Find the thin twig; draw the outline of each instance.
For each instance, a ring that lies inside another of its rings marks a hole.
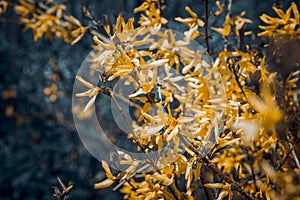
[[[300,164],[299,159],[297,155],[293,144],[292,147],[292,153],[295,163],[298,169],[299,167],[300,169]]]
[[[231,185],[232,190],[236,190],[237,191],[248,200],[253,200],[256,198],[253,198],[250,194],[243,190],[239,184],[240,183],[235,182],[231,177],[227,175],[213,163],[209,160],[207,156],[203,157],[199,157],[199,161],[200,161],[208,167],[213,171],[220,177],[225,181]],[[183,144],[192,150],[197,156],[201,156],[202,155],[194,146],[194,145],[189,142],[185,137],[180,134],[178,134],[178,136]]]
[[[211,196],[209,191],[207,187],[204,186],[205,182],[202,169],[201,170],[200,175],[200,179],[202,186],[204,190],[204,192],[206,196],[207,200],[212,200],[213,198]]]
[[[241,29],[239,31],[239,49],[242,50],[244,46],[244,41],[245,37],[244,33],[245,35],[245,25],[243,25]]]
[[[256,182],[256,176],[253,168],[253,164],[250,157],[249,153],[250,149],[248,147],[247,152],[247,157],[249,161],[250,164],[250,168],[252,176],[253,182],[254,180],[255,192],[257,192],[259,190]]]
[[[206,49],[209,55],[210,55],[210,49],[209,42],[210,36],[208,34],[208,23],[209,15],[208,4],[208,0],[204,0],[205,2],[205,34],[204,39],[206,43]]]
[[[292,142],[291,141],[289,142],[290,148],[289,150],[283,159],[275,168],[277,170],[282,167],[282,166],[286,161],[288,157],[292,154],[294,158],[294,159],[298,159],[296,160],[295,161],[296,165],[299,165],[296,167],[300,168],[300,163],[295,151],[295,144],[297,144],[299,140],[297,137],[296,140]]]
[[[162,174],[162,172],[157,167],[155,164],[154,160],[147,154],[146,150],[142,144],[141,144],[136,135],[135,135],[131,125],[125,114],[123,110],[114,96],[113,92],[111,91],[109,87],[108,87],[106,82],[103,82],[105,85],[107,93],[112,99],[124,120],[133,136],[134,141],[135,141],[141,150],[142,150],[146,157],[148,161],[156,171],[160,174]],[[179,197],[179,199],[185,199],[185,195],[184,197],[180,192]],[[173,187],[175,186],[170,186]]]
[[[21,22],[15,19],[12,19],[0,18],[0,22],[4,23],[8,23],[20,25],[23,24]]]
[[[118,190],[121,186],[127,182],[129,183],[129,180],[135,176],[136,174],[140,173],[149,167],[149,164],[147,164],[141,167],[141,168],[137,170],[128,177],[123,181],[118,184],[118,185],[113,188],[114,191]]]
[[[235,80],[237,83],[244,97],[247,99],[247,97],[241,84],[239,80],[238,70],[236,70],[234,65],[229,65],[229,67],[233,73]],[[239,65],[239,64],[240,63],[236,64]]]
[[[225,181],[231,185],[232,190],[236,190],[237,191],[243,196],[247,199],[249,200],[253,200],[256,198],[253,198],[250,194],[243,190],[239,184],[240,183],[235,182],[232,178],[227,175],[213,163],[210,162],[207,158],[208,157],[205,157],[201,159],[206,166],[207,166],[219,176]]]
[[[181,198],[177,198],[179,197],[175,194],[177,193],[172,189],[174,188],[169,188],[168,186],[167,190],[169,190],[173,196],[175,200],[179,200],[177,199],[181,200]]]
[[[156,167],[155,163],[151,157],[150,159],[150,157],[147,153],[145,148],[144,147],[139,141],[132,128],[132,126],[126,116],[123,110],[116,99],[112,93],[111,94],[110,96],[117,107],[123,119],[124,119],[126,124],[130,130],[130,131],[133,136],[134,140],[137,144],[139,147],[144,153],[147,158],[147,159],[155,170],[156,170],[160,173],[159,169]]]
[[[285,162],[292,152],[292,148],[290,148],[288,152],[283,159],[275,168],[275,170],[277,170],[282,167],[282,166]]]

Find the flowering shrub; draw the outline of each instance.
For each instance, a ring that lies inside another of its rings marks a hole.
[[[168,29],[168,20],[162,15],[166,5],[161,0],[146,0],[133,11],[140,14],[139,20],[118,16],[114,25],[107,19],[106,23],[96,21],[87,7],[82,7],[83,15],[92,22],[93,26],[85,26],[72,16],[63,14],[67,6],[50,1],[35,4],[30,1],[20,0],[18,5],[2,0],[0,4],[0,12],[5,12],[7,5],[12,5],[27,29],[32,29],[35,41],[44,34],[48,40],[54,36],[72,44],[78,42],[87,33],[91,34],[95,43],[93,53],[89,59],[90,65],[90,73],[100,73],[96,85],[79,74],[75,79],[88,90],[76,93],[76,97],[87,100],[83,106],[74,108],[74,117],[87,120],[92,116],[92,109],[99,95],[105,95],[112,99],[126,125],[129,140],[136,146],[137,152],[142,152],[145,156],[145,160],[139,160],[122,151],[114,152],[122,169],[119,173],[114,174],[111,170],[113,160],[102,160],[102,166],[106,174],[107,178],[93,186],[97,189],[114,186],[114,190],[120,190],[125,199],[196,199],[203,195],[208,199],[300,199],[300,163],[299,158],[300,152],[299,139],[300,135],[299,106],[299,56],[293,57],[287,62],[285,57],[289,57],[283,44],[293,44],[293,51],[300,50],[300,42],[299,12],[295,2],[285,11],[274,5],[275,17],[264,14],[260,18],[265,24],[258,27],[263,30],[257,36],[266,36],[270,42],[269,53],[264,55],[244,42],[244,38],[252,33],[244,27],[252,22],[243,11],[235,17],[230,10],[232,1],[216,1],[217,10],[214,14],[215,18],[225,12],[223,27],[209,27],[209,11],[205,0],[206,12],[203,18],[190,7],[185,8],[190,17],[186,18],[176,17],[177,22],[185,24],[188,28],[181,37],[179,33]],[[224,41],[224,50],[215,54],[210,51],[208,29],[220,34]],[[124,87],[131,85],[133,89],[129,94],[121,96],[113,89],[117,82],[122,83]],[[133,109],[131,119],[124,112],[120,101],[128,102]],[[195,39],[204,40],[206,44],[206,52],[200,48],[195,48]],[[235,38],[237,42],[233,45],[228,43],[229,38]],[[45,89],[45,94],[52,95],[50,87]]]

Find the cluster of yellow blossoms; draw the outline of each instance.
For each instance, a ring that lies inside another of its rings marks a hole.
[[[109,38],[94,36],[95,50],[90,60],[92,73],[101,72],[99,80],[103,85],[94,85],[79,75],[76,79],[89,89],[85,92],[77,93],[77,97],[89,98],[87,103],[80,109],[76,108],[75,114],[85,118],[91,117],[88,113],[99,95],[105,94],[112,98],[129,128],[130,133],[127,137],[137,145],[137,150],[147,155],[156,152],[154,157],[146,156],[147,160],[141,161],[121,151],[115,152],[119,159],[119,165],[125,166],[125,170],[115,175],[111,171],[108,161],[102,161],[102,166],[106,174],[106,179],[94,185],[96,189],[108,187],[115,184],[114,190],[120,189],[126,199],[196,199],[203,194],[208,199],[240,198],[253,199],[300,199],[300,163],[299,159],[300,151],[299,140],[300,136],[299,105],[300,92],[299,87],[299,60],[295,63],[287,78],[281,79],[276,72],[270,73],[268,62],[273,55],[261,56],[257,50],[248,45],[242,51],[238,45],[228,47],[225,42],[224,50],[216,55],[214,61],[200,48],[193,48],[193,40],[202,36],[208,41],[208,35],[200,34],[200,29],[209,25],[203,18],[189,7],[184,8],[192,16],[184,19],[176,16],[175,21],[186,24],[188,28],[181,38],[178,33],[161,27],[167,27],[168,21],[161,14],[166,7],[162,0],[146,0],[133,11],[140,14],[139,26],[135,27],[133,18],[126,20],[122,17],[117,17],[115,27],[103,26]],[[66,7],[49,0],[46,4],[40,4],[38,8],[24,0],[20,0],[20,4],[14,8],[21,17],[21,22],[34,31],[34,41],[45,34],[47,38],[54,36],[73,44],[79,41],[88,30],[74,17],[63,14]],[[273,17],[263,14],[260,19],[267,25],[258,27],[264,30],[257,36],[266,36],[270,39],[281,37],[299,42],[300,31],[299,24],[299,13],[296,3],[292,3],[286,12],[274,5],[273,9],[279,17]],[[251,33],[244,30],[246,24],[253,22],[249,19],[244,18],[245,12],[235,16],[228,9],[222,28],[211,27],[212,31],[220,33],[225,41],[230,37],[245,37]],[[109,85],[120,80],[125,87],[131,84],[134,88],[128,96],[119,96]],[[134,108],[134,119],[130,125],[117,100],[128,101]],[[214,17],[218,17],[225,10],[224,5],[233,2],[227,1],[223,3],[216,1],[217,10]],[[7,6],[6,1],[0,1],[0,12],[4,12]]]

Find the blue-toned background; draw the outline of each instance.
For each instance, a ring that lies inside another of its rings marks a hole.
[[[61,40],[55,39],[51,42],[43,38],[34,43],[32,31],[22,31],[24,27],[16,24],[16,17],[10,9],[6,14],[0,16],[0,111],[0,199],[51,199],[53,192],[52,186],[58,186],[57,177],[61,178],[67,185],[70,180],[75,186],[70,195],[71,199],[117,199],[121,198],[120,194],[107,189],[103,190],[93,190],[93,183],[104,177],[100,163],[85,150],[81,143],[74,127],[71,110],[71,102],[72,88],[76,73],[81,63],[91,50],[92,39],[88,34],[77,44],[73,46],[65,43]],[[139,5],[141,1],[127,0],[91,0],[86,2],[93,8],[93,13],[98,19],[102,19],[102,14],[108,14],[112,19],[122,11],[126,17],[131,17],[133,8]],[[263,13],[273,13],[271,7],[275,1],[248,0],[240,1],[235,0],[232,10],[235,15],[244,10],[248,11],[246,16],[255,22],[247,27],[257,34],[258,30],[259,16]],[[184,32],[185,27],[174,22],[173,18],[178,16],[187,17],[184,7],[188,4],[196,13],[204,14],[204,3],[200,0],[172,0],[166,2],[167,8],[164,15],[170,21],[169,28]],[[83,1],[67,0],[68,12],[86,23],[81,14],[80,5]],[[44,89],[51,86],[53,75],[56,76],[58,91],[56,101],[51,102],[49,96],[44,94]],[[218,51],[223,48],[222,39],[214,33],[210,42],[212,51]],[[211,17],[209,22],[216,27],[220,27],[225,19],[221,16],[217,18]],[[285,10],[292,1],[279,1]],[[260,45],[261,41],[256,39],[254,34],[252,45]],[[9,23],[3,23],[4,19],[11,19]],[[214,1],[210,1],[211,7]],[[199,40],[201,44],[205,42]]]

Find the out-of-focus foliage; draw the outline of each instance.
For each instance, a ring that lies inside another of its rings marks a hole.
[[[58,38],[62,38],[65,42],[73,44],[77,43],[84,35],[87,30],[76,18],[71,15],[66,15],[65,11],[67,7],[63,4],[59,4],[52,0],[48,0],[44,2],[39,2],[23,0],[20,0],[18,4],[11,3],[11,2],[2,0],[0,3],[0,14],[5,11],[8,4],[12,5],[15,11],[19,16],[20,22],[25,25],[25,29],[32,29],[34,36],[34,42],[44,35],[50,40],[54,37]]]
[[[162,12],[166,8],[162,0],[146,0],[133,11],[141,14],[136,28],[133,17],[127,20],[120,16],[116,20],[116,24],[100,25],[100,35],[94,34],[95,49],[100,53],[94,55],[94,65],[91,70],[99,70],[98,66],[104,66],[103,76],[99,79],[104,86],[93,85],[78,75],[77,78],[88,90],[76,95],[81,98],[91,98],[84,107],[74,113],[88,119],[87,114],[99,95],[106,95],[115,98],[107,83],[120,78],[135,87],[135,92],[126,97],[130,101],[137,102],[135,116],[137,120],[133,122],[128,139],[133,141],[138,150],[146,154],[151,150],[161,151],[164,145],[172,143],[172,148],[165,154],[161,154],[156,158],[148,158],[147,162],[141,162],[122,152],[118,152],[121,165],[128,166],[126,170],[117,174],[112,173],[107,162],[102,160],[102,166],[106,173],[106,179],[94,185],[95,189],[105,188],[116,184],[115,189],[120,189],[126,199],[197,199],[203,194],[208,199],[242,198],[251,199],[300,199],[300,151],[299,140],[300,136],[299,105],[300,92],[299,87],[299,56],[286,66],[288,76],[282,75],[282,70],[271,65],[274,58],[278,64],[283,58],[273,54],[263,55],[256,49],[242,42],[251,32],[244,28],[253,21],[245,17],[245,11],[235,16],[230,11],[232,1],[216,1],[217,17],[226,12],[222,28],[211,27],[215,34],[221,34],[225,42],[224,50],[215,54],[213,64],[206,62],[200,52],[187,50],[186,46],[192,40],[198,38],[209,39],[202,29],[209,26],[208,21],[200,17],[202,13],[198,13],[189,7],[185,7],[190,17],[186,18],[176,17],[176,21],[188,25],[184,40],[177,40],[172,31],[163,31],[161,27],[168,27],[168,20],[163,17]],[[47,0],[44,9],[35,7],[25,0],[20,0],[20,4],[13,6],[21,17],[20,21],[33,30],[35,40],[45,34],[48,39],[53,35],[75,44],[88,31],[75,17],[63,15],[66,7]],[[279,17],[273,17],[263,14],[260,19],[267,25],[259,26],[263,31],[257,36],[266,36],[272,44],[279,40],[289,44],[292,40],[299,47],[299,12],[295,2],[285,11],[274,5],[273,9]],[[226,99],[212,99],[210,84],[219,88],[218,77],[207,77],[217,71],[221,73],[225,84]],[[51,86],[44,91],[54,102],[56,91],[55,86]],[[217,128],[212,119],[217,117],[219,121],[224,121],[224,128]],[[209,137],[213,131],[220,133],[215,135],[215,143],[209,144]],[[224,110],[221,116],[213,116],[212,109],[220,109]],[[229,37],[234,37],[237,43],[229,46],[227,42]],[[5,12],[7,1],[1,1],[1,12]],[[188,83],[183,89],[177,82],[182,79]],[[164,74],[164,86],[158,79],[160,73]],[[212,146],[204,156],[201,152],[208,145]],[[150,45],[149,50],[139,49],[141,45]],[[154,168],[153,172],[141,173],[147,168]],[[152,35],[160,35],[158,40],[151,39]],[[154,96],[153,91],[158,91],[159,99]],[[174,108],[171,104],[176,101],[179,105]],[[208,75],[203,70],[209,71]]]
[[[0,3],[0,14],[2,14],[6,12],[8,4],[8,2],[6,1],[1,0]]]
[[[279,8],[275,6],[272,7],[278,16],[279,17],[272,17],[265,14],[261,15],[260,19],[265,23],[268,25],[264,26],[259,26],[260,29],[265,30],[257,35],[261,36],[266,35],[266,36],[271,37],[277,37],[280,35],[296,37],[300,37],[300,26],[299,28],[300,21],[299,12],[296,3],[293,2],[288,10],[285,12]]]

